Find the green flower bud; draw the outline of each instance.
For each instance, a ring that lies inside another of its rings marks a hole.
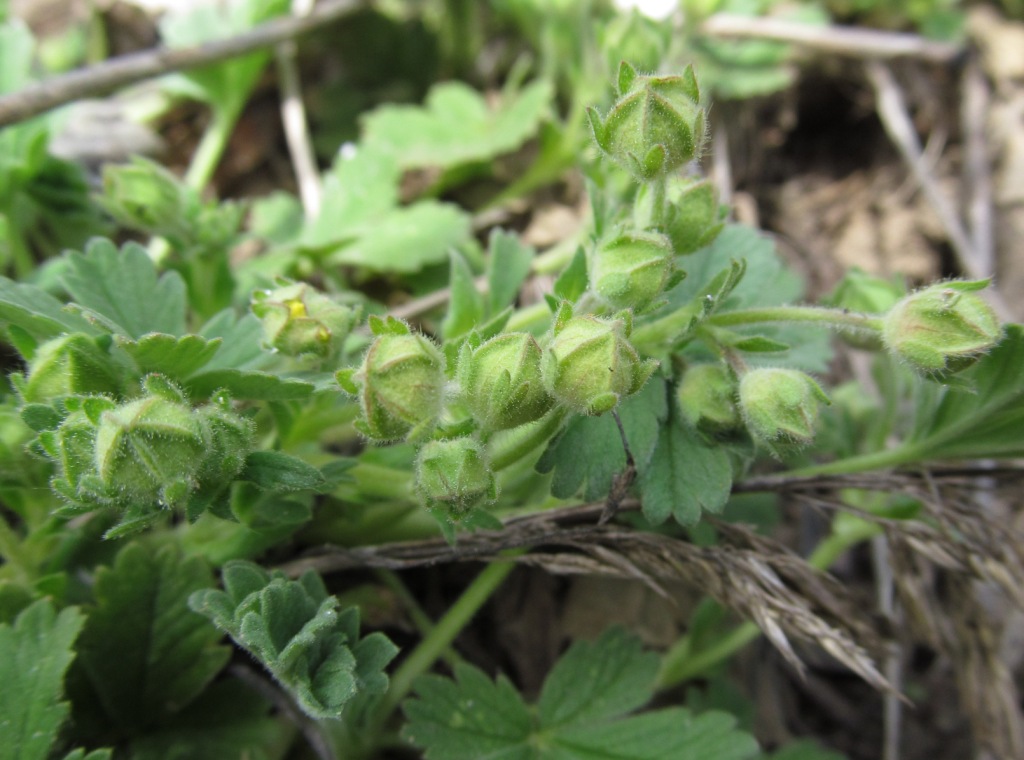
[[[324,358],[336,355],[358,320],[358,309],[339,304],[305,283],[287,283],[273,290],[257,291],[253,296],[252,311],[262,322],[267,343],[273,348],[289,356],[311,354]]]
[[[130,164],[117,165],[109,164],[104,167],[102,204],[119,223],[132,228],[147,231],[157,231],[163,234],[172,233],[183,224],[185,213],[185,203],[180,182],[175,176],[158,164],[143,158],[135,157]]]
[[[705,113],[699,104],[700,93],[692,67],[688,67],[681,76],[642,76],[624,60],[620,65],[618,76],[618,90],[619,98],[603,120],[593,108],[588,111],[595,140],[602,151],[633,174],[641,182],[664,176],[680,168],[700,154],[706,135]]]
[[[713,364],[700,364],[687,369],[677,389],[676,396],[682,416],[691,425],[702,431],[710,434],[727,432],[739,428],[743,423],[736,403],[737,387],[735,379],[724,366]]]
[[[152,376],[145,385],[149,393],[143,397],[103,412],[100,417],[95,443],[94,460],[95,472],[106,488],[125,502],[161,502],[168,504],[181,501],[194,487],[195,477],[209,451],[209,439],[201,419],[184,401],[171,385]]]
[[[197,412],[208,436],[208,445],[207,452],[197,476],[201,487],[208,487],[219,490],[231,483],[242,470],[246,458],[253,448],[254,427],[251,421],[233,411],[228,398],[222,395],[212,403],[202,406]]]
[[[617,235],[599,244],[590,257],[590,281],[594,290],[602,300],[615,309],[642,309],[651,304],[664,290],[674,269],[673,252],[671,244],[665,236],[654,233],[626,232]]]
[[[692,253],[711,244],[724,227],[724,218],[719,204],[717,191],[711,182],[687,180],[677,191],[670,187],[668,195],[670,202],[665,229],[676,254],[683,255]]]
[[[359,394],[364,419],[355,424],[369,439],[385,441],[417,436],[436,421],[441,412],[445,381],[445,361],[439,349],[426,337],[411,333],[407,325],[390,317],[387,321],[371,318],[371,327],[379,335],[367,350],[361,367],[355,372],[341,370],[337,375],[338,382],[349,392]]]
[[[642,387],[659,364],[653,360],[642,361],[628,339],[632,326],[628,311],[618,318],[604,319],[589,315],[572,317],[570,307],[563,305],[556,317],[553,337],[543,354],[542,377],[547,391],[564,405],[581,414],[598,415],[613,409],[622,397],[635,393]]]
[[[443,512],[450,520],[458,520],[464,517],[474,508],[495,502],[498,490],[495,478],[480,443],[471,437],[428,442],[420,451],[416,463],[415,489],[429,510]]]
[[[539,419],[553,406],[553,400],[545,390],[541,376],[541,350],[533,336],[527,333],[506,333],[493,338],[474,349],[465,344],[459,360],[457,378],[467,405],[475,420],[486,433],[511,428]]]
[[[26,379],[21,388],[24,401],[32,403],[43,403],[54,398],[78,394],[117,394],[120,388],[120,382],[112,367],[111,357],[99,347],[93,339],[83,334],[74,333],[50,340],[38,347],[29,365]]]
[[[994,311],[976,292],[988,286],[988,280],[974,281],[953,281],[935,284],[911,294],[896,303],[884,318],[882,336],[888,350],[921,374],[937,379],[941,379],[966,368],[998,343],[1002,335],[1002,327]]]
[[[820,403],[830,404],[830,400],[815,380],[799,370],[772,368],[752,369],[741,377],[739,388],[740,407],[748,428],[755,439],[770,446],[779,445],[804,445],[813,441]]]
[[[57,429],[40,432],[39,443],[42,451],[58,465],[59,473],[51,479],[51,487],[68,501],[76,503],[87,503],[95,501],[86,494],[83,485],[94,472],[94,454],[97,429],[95,423],[88,416],[79,403],[72,403],[67,415]],[[104,398],[106,408],[114,408],[114,402]]]

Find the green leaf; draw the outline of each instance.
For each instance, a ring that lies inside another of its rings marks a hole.
[[[1024,456],[1024,326],[1008,324],[1003,340],[974,366],[960,375],[970,386],[971,390],[948,388],[920,381],[914,431],[899,448],[905,452],[910,462],[928,459],[1006,458]]]
[[[488,246],[487,271],[488,289],[488,314],[494,316],[506,307],[514,303],[523,284],[531,269],[535,255],[535,249],[524,244],[517,235],[496,228],[490,235]]]
[[[553,89],[547,81],[534,82],[517,93],[505,93],[500,106],[492,110],[482,95],[467,84],[452,81],[434,85],[427,96],[425,106],[387,105],[378,108],[363,119],[364,139],[369,145],[394,155],[402,169],[429,167],[450,168],[462,164],[484,161],[514,150],[535,133],[548,112],[553,95]]]
[[[427,760],[476,760],[483,758],[507,760],[744,760],[754,757],[758,747],[751,736],[735,728],[735,720],[727,714],[711,712],[695,717],[686,709],[676,708],[631,716],[627,714],[650,700],[660,660],[657,655],[644,653],[636,637],[614,628],[592,643],[576,642],[548,675],[536,708],[529,708],[509,681],[502,676],[495,682],[473,666],[457,664],[454,680],[428,674],[414,682],[416,697],[402,704],[408,720],[402,735],[424,750]]]
[[[112,750],[106,749],[100,749],[91,751],[86,754],[86,750],[80,748],[70,751],[62,760],[111,760],[112,756]]]
[[[210,619],[261,662],[292,695],[307,714],[317,719],[338,718],[348,702],[359,694],[377,694],[386,690],[388,680],[382,669],[397,654],[397,649],[383,634],[375,633],[360,639],[358,607],[341,609],[337,598],[328,595],[319,576],[310,571],[297,581],[290,581],[279,571],[269,573],[251,562],[233,561],[225,564],[223,572],[224,591],[210,590],[198,591],[190,598],[190,607]]]
[[[136,341],[118,340],[119,345],[132,357],[142,374],[154,372],[165,374],[176,380],[181,381],[209,362],[218,351],[221,343],[220,339],[208,340],[196,335],[187,335],[179,337],[158,333],[151,333]]]
[[[183,279],[175,272],[167,272],[159,276],[145,249],[134,243],[128,243],[119,252],[110,240],[94,239],[83,253],[71,253],[61,282],[88,319],[92,319],[111,331],[130,338],[139,338],[148,333],[155,332],[178,336],[186,332],[186,289]]]
[[[544,473],[555,470],[550,492],[558,498],[569,498],[583,488],[583,497],[590,502],[607,496],[614,478],[626,468],[626,457],[620,433],[612,415],[607,414],[595,417],[579,416],[573,419],[562,434],[551,442],[537,464],[537,471]],[[659,426],[668,414],[665,382],[659,378],[652,378],[641,391],[622,402],[618,410],[638,471],[642,472],[647,466],[657,442]]]
[[[62,702],[64,674],[74,657],[72,646],[85,620],[76,607],[68,607],[58,614],[48,600],[39,600],[23,610],[12,625],[0,624],[0,721],[0,760],[46,760],[61,726],[69,714],[69,704]]]
[[[446,342],[464,336],[483,321],[484,307],[483,298],[476,287],[473,274],[463,256],[454,250],[451,254],[450,287],[451,295],[448,312],[442,324],[442,335]]]
[[[252,451],[246,458],[245,466],[237,479],[252,482],[263,490],[280,491],[317,490],[326,484],[326,480],[319,470],[300,459],[277,451]]]
[[[559,298],[574,303],[587,289],[589,282],[588,278],[586,256],[584,250],[581,246],[576,252],[568,267],[561,273],[554,283],[553,292]]]
[[[56,337],[64,333],[78,332],[93,335],[100,334],[100,330],[79,315],[67,310],[64,304],[45,291],[33,285],[15,282],[5,277],[0,277],[0,320],[23,329],[33,337],[42,340]]]
[[[246,758],[250,760],[277,760],[286,754],[293,740],[294,732],[288,724],[269,715],[271,705],[251,687],[238,680],[232,679],[214,683],[185,709],[164,725],[130,742],[130,760],[223,760],[227,758]]]
[[[154,552],[136,542],[119,551],[113,567],[102,567],[96,572],[95,593],[97,604],[88,617],[78,643],[79,663],[103,712],[114,727],[132,734],[156,723],[193,701],[227,662],[230,650],[218,644],[219,632],[187,607],[189,594],[212,585],[213,579],[205,563],[197,558],[184,558],[171,545]]]
[[[263,328],[260,320],[250,313],[238,318],[233,310],[227,309],[212,317],[199,331],[200,336],[208,340],[221,339],[220,347],[211,360],[204,365],[207,370],[220,369],[252,370],[265,368],[274,361],[274,355],[262,348],[263,338]]]
[[[671,516],[682,526],[691,526],[697,523],[703,511],[720,512],[729,498],[732,484],[732,466],[726,450],[720,446],[708,446],[694,429],[681,423],[674,414],[661,428],[649,466],[639,471],[639,484],[644,516],[652,523],[659,524]]]
[[[410,206],[393,210],[377,220],[373,232],[338,248],[328,256],[330,263],[360,266],[376,272],[415,272],[427,265],[443,262],[452,248],[456,248],[467,240],[471,229],[470,217],[454,205],[432,201],[421,201]]]

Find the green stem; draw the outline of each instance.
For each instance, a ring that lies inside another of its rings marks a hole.
[[[195,151],[184,179],[187,185],[198,192],[202,192],[210,181],[223,155],[241,112],[245,101],[233,100],[213,107],[211,120]]]
[[[455,603],[404,661],[391,678],[389,689],[379,705],[372,724],[374,735],[378,733],[391,714],[410,691],[414,680],[427,671],[450,645],[516,566],[510,561],[490,563],[466,589]],[[515,550],[504,555],[510,557],[522,554],[525,550]]]
[[[751,324],[779,322],[810,322],[837,328],[852,328],[876,331],[882,330],[882,318],[875,316],[839,309],[811,306],[778,306],[746,309],[717,313],[708,318],[708,323],[717,326],[735,326]]]
[[[787,472],[786,474],[798,477],[816,475],[841,475],[894,468],[920,461],[925,458],[926,451],[918,447],[905,444],[897,447],[841,459],[816,465],[812,465]]]
[[[426,638],[432,633],[436,626],[420,605],[415,596],[410,592],[397,573],[386,569],[378,569],[375,573],[380,581],[394,594],[405,608],[410,619],[422,637]],[[448,647],[441,655],[449,665],[455,665],[463,660],[453,648]]]
[[[355,489],[359,494],[376,499],[389,499],[408,502],[412,497],[411,487],[412,473],[407,470],[360,461],[349,471],[355,481]]]
[[[667,215],[667,176],[663,175],[651,181],[651,188],[653,193],[652,206],[651,224],[655,229],[663,230],[665,226],[665,222]]]
[[[568,415],[568,410],[563,407],[556,407],[540,420],[521,432],[514,432],[496,442],[491,454],[491,464],[494,471],[499,471],[510,466],[533,451],[539,446],[549,440],[561,427]]]

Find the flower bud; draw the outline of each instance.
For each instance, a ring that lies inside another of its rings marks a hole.
[[[131,228],[164,234],[173,233],[176,227],[182,224],[185,213],[185,203],[182,193],[182,186],[177,178],[157,163],[137,157],[131,163],[119,165],[107,164],[103,172],[103,205],[119,223]]]
[[[718,194],[713,184],[707,180],[696,182],[688,180],[677,193],[670,189],[669,194],[670,202],[665,230],[677,255],[690,254],[712,243],[724,227],[724,223],[718,200]]]
[[[435,421],[441,412],[445,382],[444,357],[436,346],[424,336],[410,333],[408,325],[390,318],[387,322],[371,321],[379,335],[366,352],[362,365],[355,373],[339,372],[337,378],[342,387],[359,395],[364,419],[355,424],[360,431],[373,440],[386,441],[416,436]]]
[[[32,403],[43,403],[58,397],[79,394],[118,393],[120,383],[112,368],[111,356],[98,347],[93,339],[83,334],[76,333],[55,338],[39,346],[29,364],[27,376],[21,390],[24,401]]]
[[[810,443],[814,438],[820,403],[830,404],[829,399],[815,380],[799,370],[772,368],[760,368],[751,370],[743,375],[739,385],[739,397],[740,407],[748,428],[755,439],[770,446],[777,444],[785,445],[789,444],[802,445]]]
[[[449,519],[459,520],[475,508],[494,502],[498,491],[494,474],[478,441],[469,437],[428,442],[420,451],[416,463],[415,489],[429,510],[443,512]]]
[[[252,422],[233,411],[227,398],[223,396],[196,410],[208,436],[208,445],[206,454],[198,474],[200,486],[220,490],[234,480],[244,466],[246,458],[253,448],[253,426]]]
[[[176,495],[175,502],[192,490],[195,476],[209,450],[209,440],[200,417],[180,398],[174,398],[170,385],[165,380],[162,384],[148,383],[146,396],[103,412],[100,417],[95,443],[94,460],[95,472],[106,488],[126,502],[168,502],[171,494]]]
[[[40,446],[45,455],[58,465],[60,472],[51,479],[51,487],[60,495],[72,502],[86,501],[80,485],[93,473],[96,427],[83,410],[79,408],[69,412],[57,429],[41,432],[39,438]],[[111,409],[114,402],[110,402]]]
[[[541,376],[541,350],[533,336],[527,333],[506,333],[493,338],[474,349],[466,345],[460,357],[457,377],[463,395],[471,413],[483,431],[490,432],[512,428],[539,419],[553,406],[553,400],[545,390]]]
[[[677,389],[676,396],[682,416],[691,425],[702,431],[710,434],[727,432],[736,429],[743,424],[736,403],[737,385],[733,377],[725,367],[715,364],[700,364],[687,369]]]
[[[336,355],[358,319],[358,309],[339,304],[305,283],[287,283],[273,290],[257,291],[253,296],[252,311],[261,320],[267,343],[273,348],[289,356],[311,354],[324,358]]]
[[[974,281],[953,281],[935,284],[911,294],[896,303],[884,318],[882,336],[888,350],[921,374],[937,379],[941,379],[966,368],[994,346],[1001,339],[1002,327],[994,311],[976,292],[988,286],[988,280]]]
[[[599,244],[590,256],[590,281],[597,295],[614,309],[642,309],[650,304],[663,292],[674,268],[672,245],[665,236],[654,233],[627,232],[615,236]]]
[[[632,327],[628,312],[620,318],[604,319],[589,315],[572,317],[570,308],[563,306],[556,318],[553,338],[543,354],[542,375],[547,391],[564,405],[581,414],[598,415],[613,409],[622,397],[635,393],[642,387],[659,364],[653,360],[641,361],[635,349],[627,340]]]
[[[595,140],[602,151],[633,174],[641,182],[664,176],[680,168],[700,154],[706,135],[705,113],[699,104],[700,93],[692,67],[688,67],[682,76],[640,76],[631,65],[623,61],[620,65],[618,76],[618,90],[619,98],[603,120],[593,108],[588,111]]]

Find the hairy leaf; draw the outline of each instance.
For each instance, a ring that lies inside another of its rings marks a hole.
[[[284,400],[306,398],[313,392],[314,387],[311,383],[293,378],[287,378],[261,371],[252,371],[233,369],[221,369],[219,370],[207,370],[196,374],[184,381],[185,389],[194,397],[206,397],[218,390],[226,390],[234,399],[247,400]]]
[[[237,479],[251,482],[263,489],[275,491],[315,490],[325,486],[326,480],[319,470],[300,459],[277,451],[254,451],[247,455],[245,465]]]
[[[59,336],[63,333],[84,333],[90,335],[95,335],[102,332],[81,316],[70,311],[57,299],[45,291],[33,285],[15,282],[4,277],[0,277],[0,321],[19,327],[29,333],[32,337],[43,340]]]
[[[253,563],[232,560],[223,567],[224,591],[205,590],[194,593],[189,602],[191,607],[209,618],[263,664],[283,686],[289,690],[305,713],[316,718],[339,718],[347,703],[359,694],[376,694],[386,690],[388,680],[382,669],[397,654],[397,648],[379,632],[360,639],[358,607],[341,609],[337,598],[328,595],[319,576],[310,571],[297,581],[290,581],[280,572],[269,573]]]
[[[80,664],[107,720],[121,731],[131,734],[153,725],[187,705],[199,695],[228,660],[229,649],[218,645],[219,632],[187,607],[188,595],[211,584],[213,579],[203,560],[183,557],[170,545],[154,552],[138,544],[129,544],[118,554],[113,566],[97,570],[95,588],[97,605],[89,615],[78,644]]]
[[[477,760],[483,758],[516,760],[746,760],[754,757],[758,747],[751,736],[736,729],[733,717],[713,711],[696,717],[681,707],[631,716],[627,715],[651,699],[659,661],[655,654],[645,654],[635,636],[613,628],[592,643],[576,642],[556,665],[545,682],[538,705],[531,710],[509,681],[501,676],[495,682],[473,666],[457,664],[454,680],[428,674],[415,682],[416,697],[402,704],[409,721],[402,734],[425,751],[426,760]]]
[[[0,760],[45,760],[61,726],[69,714],[69,704],[62,702],[64,673],[74,657],[72,646],[85,620],[76,607],[66,608],[58,614],[48,600],[39,600],[23,610],[12,625],[0,624],[0,734]]]
[[[537,464],[537,471],[544,473],[554,470],[551,493],[558,498],[570,498],[582,488],[584,499],[595,500],[607,496],[614,478],[626,468],[626,456],[619,430],[611,413],[595,417],[579,416],[573,419],[563,433],[551,442]],[[638,471],[642,473],[648,465],[658,437],[659,424],[668,414],[665,382],[656,377],[651,379],[641,391],[622,402],[617,409]]]
[[[88,319],[93,319],[109,330],[130,338],[139,338],[148,333],[155,332],[178,336],[186,332],[186,291],[184,281],[176,272],[165,272],[159,277],[151,259],[142,247],[134,243],[128,243],[119,252],[110,240],[94,239],[83,253],[72,253],[61,280],[75,303]]]
[[[217,352],[221,343],[220,339],[208,340],[196,335],[187,335],[180,337],[158,333],[150,333],[136,341],[120,340],[120,345],[133,359],[142,373],[159,372],[179,381],[183,380],[198,369],[208,363]]]

